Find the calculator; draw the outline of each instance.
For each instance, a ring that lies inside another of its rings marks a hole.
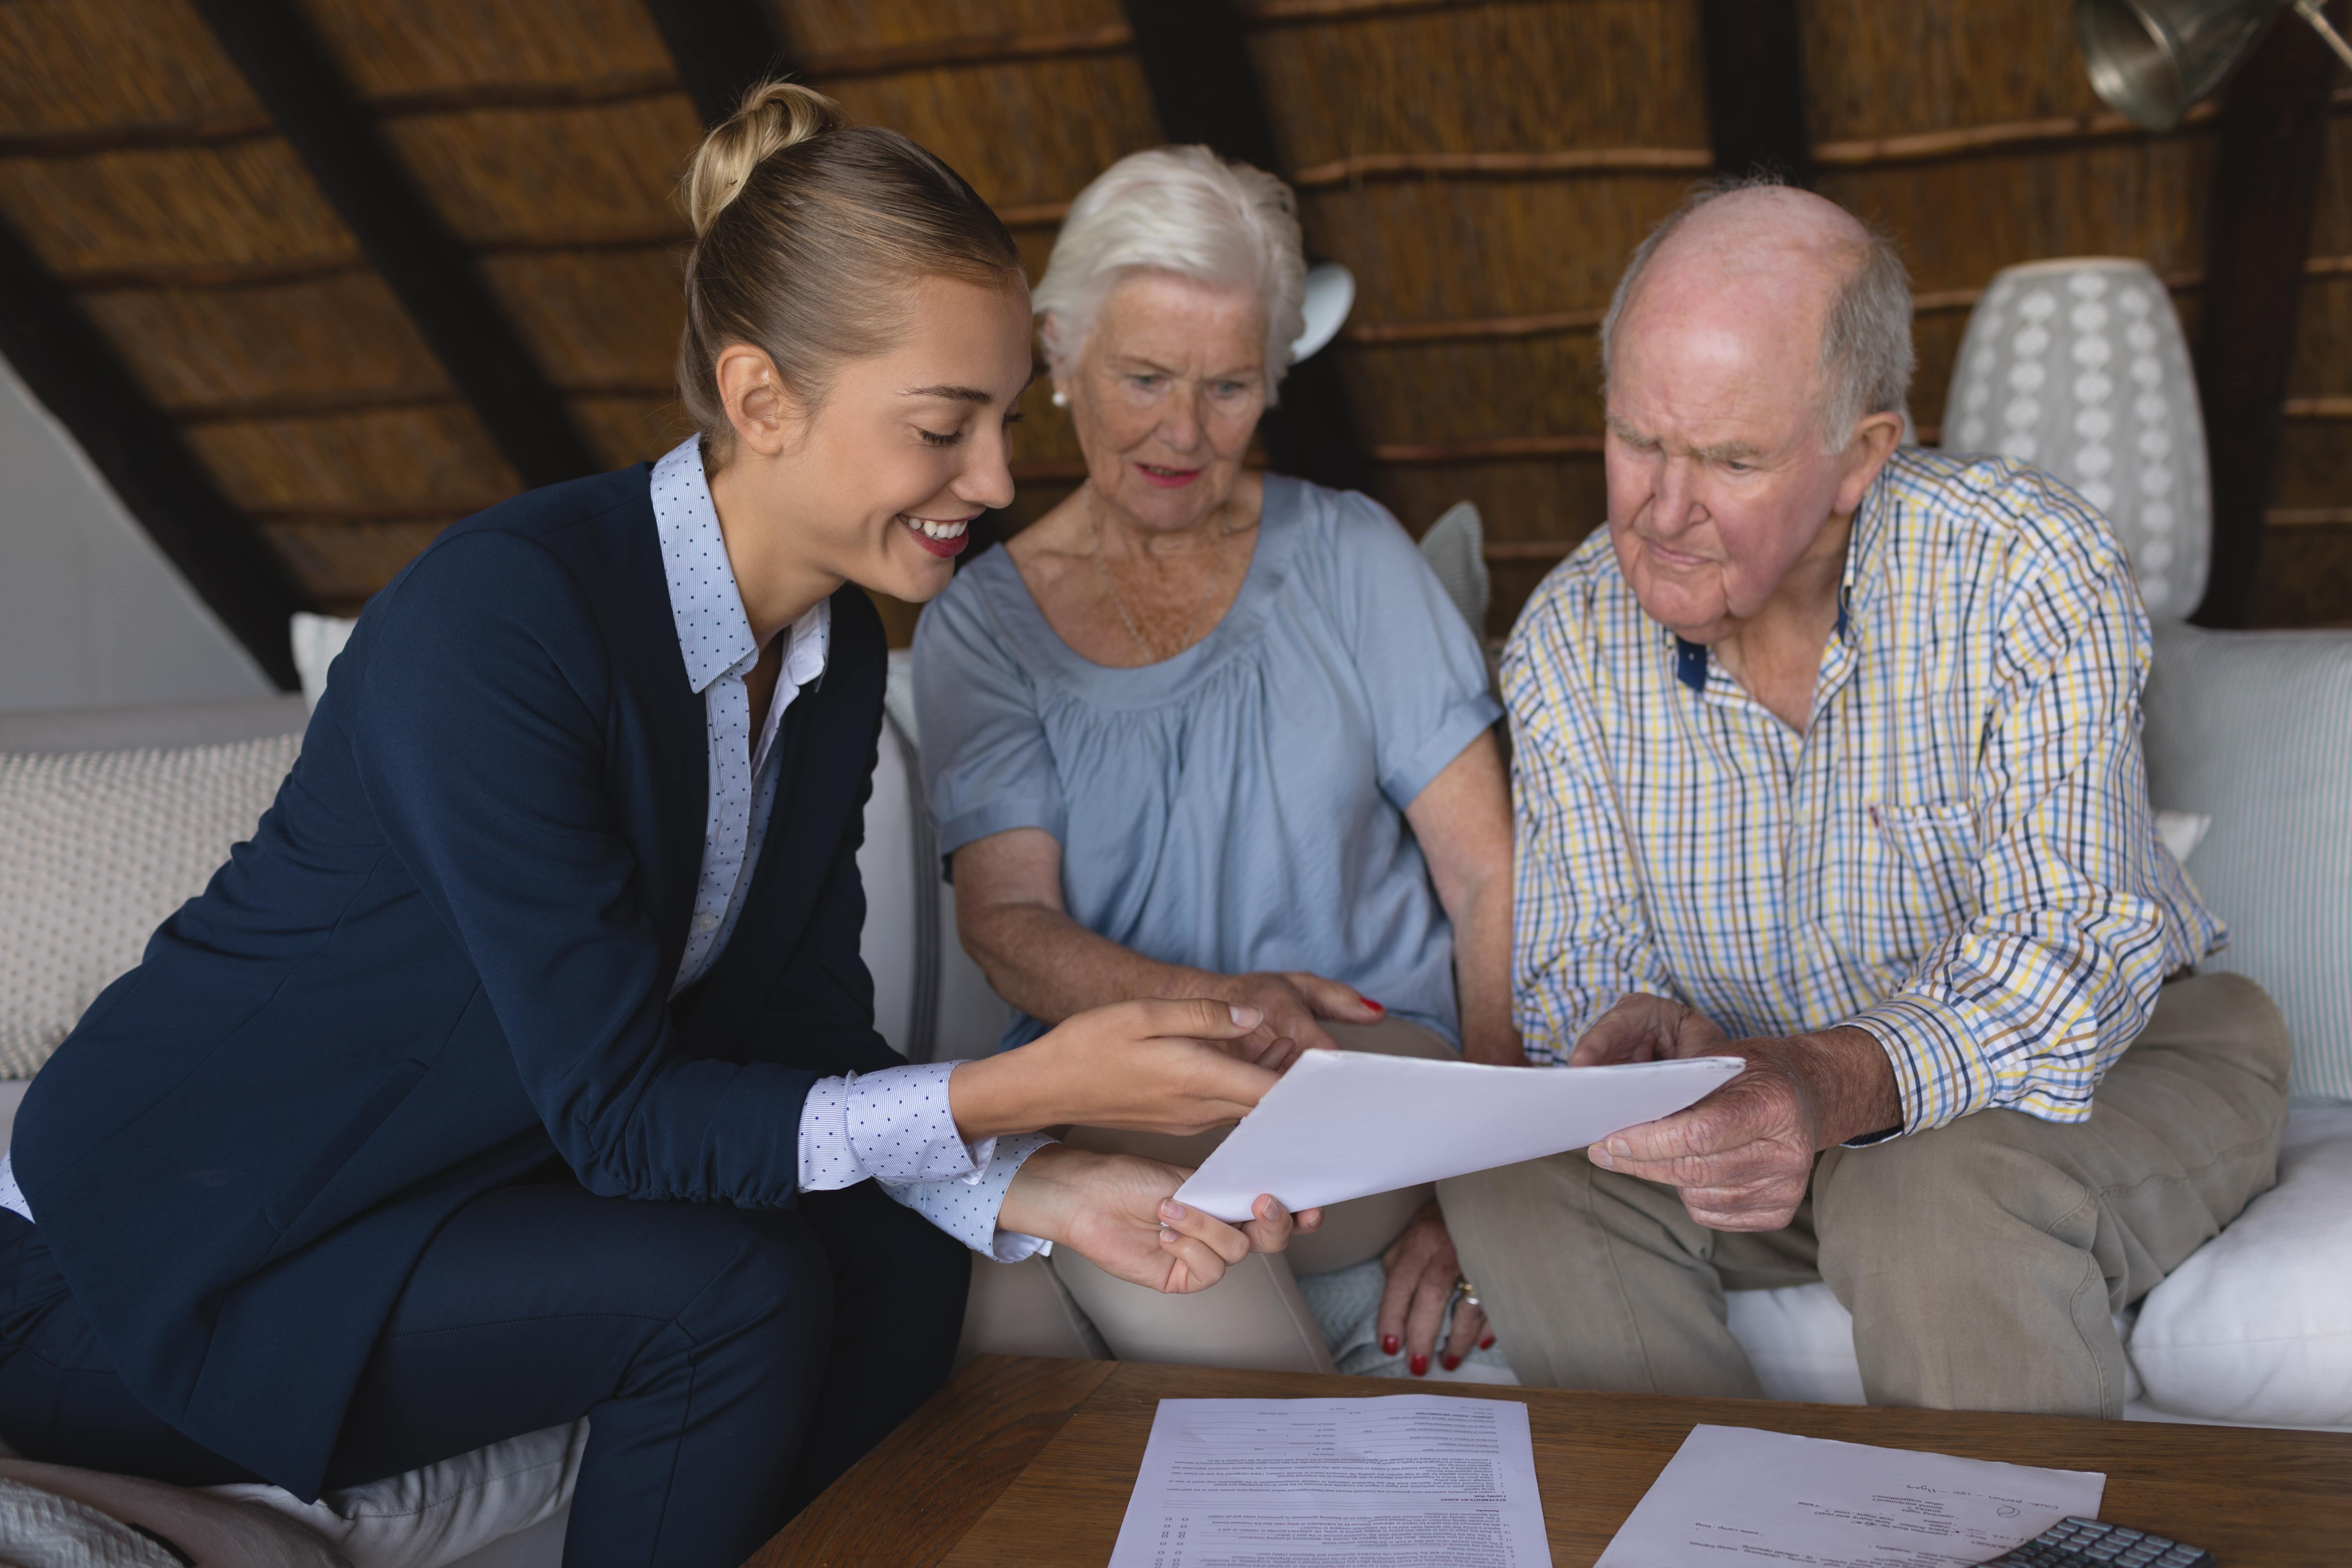
[[[2069,1516],[2040,1536],[1984,1564],[1982,1568],[2217,1568],[2216,1561],[2209,1551],[2153,1533],[2125,1528],[2099,1521]]]

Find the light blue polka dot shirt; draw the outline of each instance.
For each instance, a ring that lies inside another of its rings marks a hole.
[[[823,678],[829,649],[829,602],[822,600],[788,629],[783,673],[767,713],[755,723],[744,681],[761,655],[724,545],[696,438],[682,443],[655,465],[652,499],[676,627],[690,682],[705,697],[710,784],[704,855],[688,941],[672,994],[701,978],[726,946],[751,886],[778,785],[774,742],[782,716],[802,689]],[[1034,1135],[967,1142],[956,1130],[946,1090],[956,1062],[938,1062],[825,1079],[811,1089],[799,1127],[799,1180],[803,1190],[834,1190],[873,1177],[890,1194],[973,1248],[1005,1261],[1017,1261],[1046,1246],[1036,1238],[997,1230],[996,1218],[1007,1186],[1026,1155],[1050,1140]]]

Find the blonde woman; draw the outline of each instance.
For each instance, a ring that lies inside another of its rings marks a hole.
[[[262,1478],[308,1497],[590,1415],[566,1563],[731,1568],[945,1378],[975,1248],[1017,1258],[1054,1240],[1153,1290],[1194,1291],[1293,1225],[1270,1199],[1238,1230],[1169,1203],[1181,1170],[1049,1144],[1034,1129],[1074,1121],[1185,1131],[1240,1115],[1274,1075],[1213,1046],[1259,1026],[1256,1007],[1179,999],[1078,1016],[1021,1058],[908,1068],[875,1035],[855,854],[881,709],[885,647],[865,588],[919,602],[944,587],[971,519],[1010,498],[1004,425],[1029,375],[1028,302],[1011,239],[961,179],[903,136],[846,126],[827,99],[770,84],[703,144],[687,185],[696,229],[678,379],[698,433],[659,462],[527,494],[450,529],[367,608],[308,732],[299,763],[255,837],[91,1010],[27,1095],[0,1203],[0,1436],[30,1457],[198,1485]]]
[[[1260,415],[1276,395],[1301,320],[1303,259],[1289,190],[1271,176],[1192,146],[1140,153],[1112,166],[1076,200],[1034,300],[1045,362],[1087,460],[1085,484],[1001,550],[974,560],[921,620],[914,650],[924,771],[943,850],[952,854],[960,932],[996,989],[1022,1011],[1008,1046],[1114,998],[1211,995],[1263,1014],[1248,1045],[1276,1064],[1300,1047],[1347,1047],[1519,1062],[1508,989],[1511,823],[1480,647],[1403,530],[1375,502],[1244,466]],[[1485,1335],[1476,1308],[1462,1310],[1442,1353],[1435,1334],[1459,1278],[1442,1217],[1425,1194],[1335,1211],[1306,1268],[1330,1269],[1386,1254],[1378,1340],[1412,1373],[1460,1359]],[[1236,1292],[1169,1310],[1065,1269],[1116,1351],[1149,1359],[1328,1365],[1320,1345],[1297,1342],[1297,1294],[1277,1279],[1264,1329],[1233,1321]]]

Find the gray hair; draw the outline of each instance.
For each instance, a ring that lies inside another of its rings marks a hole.
[[[1054,247],[1045,274],[1033,291],[1033,308],[1048,363],[1057,368],[1081,351],[1103,300],[1123,278],[1136,272],[1165,272],[1214,287],[1253,290],[1265,303],[1269,401],[1290,364],[1290,346],[1303,331],[1304,257],[1294,194],[1280,179],[1247,164],[1226,162],[1206,147],[1189,145],[1148,150],[1121,159],[1087,186],[1074,201]]]
[[[1823,388],[1820,417],[1824,442],[1832,451],[1846,445],[1862,418],[1874,413],[1895,412],[1907,416],[1907,395],[1916,360],[1912,333],[1913,302],[1906,268],[1888,234],[1857,217],[1861,238],[1859,258],[1833,299],[1823,331],[1819,367]],[[1700,187],[1655,227],[1633,253],[1600,327],[1604,378],[1608,373],[1616,328],[1637,283],[1657,250],[1693,213],[1718,197],[1751,189],[1785,187],[1786,182],[1772,174],[1723,179]]]

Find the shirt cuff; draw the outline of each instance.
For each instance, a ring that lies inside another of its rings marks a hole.
[[[882,1183],[882,1190],[973,1250],[1003,1263],[1016,1263],[1040,1252],[1049,1252],[1052,1244],[1039,1237],[999,1229],[996,1222],[1007,1189],[1022,1163],[1037,1150],[1055,1141],[1042,1134],[1030,1133],[993,1140],[992,1156],[976,1179],[912,1184]]]
[[[1842,1023],[1871,1033],[1886,1055],[1894,1071],[1904,1115],[1903,1132],[1911,1133],[1935,1129],[1993,1103],[1991,1080],[1963,1017],[1954,1007],[1912,993],[1890,997]]]
[[[868,1178],[903,1184],[949,1181],[979,1182],[994,1150],[994,1139],[968,1143],[955,1126],[948,1092],[948,1080],[959,1062],[938,1062],[824,1079],[812,1087],[803,1106],[798,1149],[800,1188],[806,1191],[837,1190]]]

